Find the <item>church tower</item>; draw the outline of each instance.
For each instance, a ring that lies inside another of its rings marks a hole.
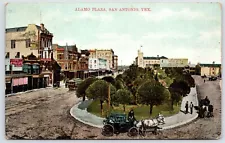
[[[144,67],[143,58],[143,51],[142,53],[139,49],[138,52],[138,67],[142,67],[143,68]]]

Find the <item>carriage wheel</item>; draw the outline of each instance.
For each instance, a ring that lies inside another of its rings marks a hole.
[[[146,129],[144,128],[139,128],[139,133],[141,136],[145,136],[146,134]]]
[[[107,136],[113,136],[114,132],[114,129],[112,125],[106,124],[108,125],[104,125],[102,131],[102,135]]]
[[[138,129],[135,127],[131,127],[133,128],[130,128],[128,132],[128,136],[131,136],[129,137],[133,136],[137,136],[138,134]]]

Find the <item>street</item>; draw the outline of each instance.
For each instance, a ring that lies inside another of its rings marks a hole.
[[[27,93],[22,95],[7,97],[5,101],[6,105],[5,116],[6,114],[6,126],[5,130],[7,139],[58,139],[62,138],[67,139],[129,139],[126,133],[119,134],[112,137],[105,137],[101,135],[101,129],[96,128],[86,125],[75,120],[69,113],[70,109],[78,100],[74,92],[68,92],[68,89],[61,88],[55,89],[45,89],[40,91]],[[158,135],[154,135],[151,133],[147,133],[147,136],[143,137],[136,137],[133,139],[203,139],[215,139],[220,137],[221,131],[221,92],[219,84],[219,80],[215,81],[208,81],[204,83],[202,78],[198,76],[199,77],[195,77],[196,82],[198,91],[201,98],[205,98],[207,95],[214,106],[214,117],[212,118],[198,119],[186,125],[173,129],[165,130],[161,131]]]

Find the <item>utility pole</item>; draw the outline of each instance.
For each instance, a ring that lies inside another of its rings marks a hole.
[[[110,97],[111,99],[110,94],[110,83],[108,83],[108,115],[110,112]]]

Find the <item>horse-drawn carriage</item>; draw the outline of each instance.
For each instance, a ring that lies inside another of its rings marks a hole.
[[[127,120],[126,115],[126,114],[113,113],[111,114],[107,117],[106,118],[103,122],[103,126],[104,125],[102,130],[102,134],[106,136],[113,136],[114,132],[116,134],[118,134],[122,132],[128,132],[129,137],[130,136],[134,136],[138,134],[138,130],[135,128],[133,127],[135,127],[134,122],[130,121],[132,120]]]
[[[157,125],[164,124],[165,122],[163,115],[159,114],[156,118],[143,120],[138,121],[134,119],[126,118],[126,114],[117,114],[113,113],[109,115],[103,122],[104,125],[102,129],[102,134],[106,136],[112,136],[115,134],[113,133],[118,134],[123,132],[127,132],[128,136],[133,136],[142,135],[144,136],[146,132],[151,132],[155,134],[156,134],[158,129],[162,129]]]
[[[199,102],[199,106],[197,108],[199,115],[200,118],[209,117],[207,118],[212,117],[213,117],[213,105],[211,105],[209,99],[207,98],[203,99],[202,98]]]

